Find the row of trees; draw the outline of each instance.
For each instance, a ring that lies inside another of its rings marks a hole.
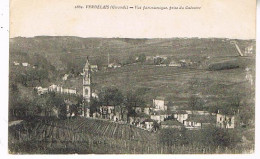
[[[37,115],[44,116],[58,116],[61,118],[65,118],[69,112],[71,115],[73,113],[77,115],[81,112],[77,109],[79,109],[82,103],[82,98],[81,96],[73,95],[59,94],[54,92],[47,93],[42,95],[38,95],[37,92],[35,92],[29,88],[23,87],[25,86],[12,84],[11,83],[9,91],[10,92],[9,101],[9,108],[10,118],[14,117],[17,118],[25,118],[29,116],[33,116]],[[67,110],[67,105],[71,106],[68,113]]]
[[[15,84],[10,84],[10,97],[9,102],[11,116],[18,116],[37,115],[41,114],[42,115],[47,116],[55,110],[60,117],[65,117],[68,113],[78,115],[82,113],[83,100],[82,96],[74,95],[59,94],[54,92],[50,92],[42,95],[38,95],[37,92],[33,92],[30,88],[27,88],[23,86],[19,86]],[[99,112],[99,107],[103,105],[106,106],[115,106],[116,109],[121,111],[121,115],[123,115],[123,111],[127,109],[127,117],[135,115],[134,107],[140,106],[144,106],[145,102],[139,94],[139,91],[130,91],[125,94],[122,93],[119,89],[115,88],[106,88],[101,90],[99,94],[99,98],[92,98],[90,105],[90,112],[91,116],[94,112]],[[69,107],[69,112],[67,112],[67,104]]]
[[[180,129],[162,129],[158,137],[160,142],[168,146],[177,145],[186,145],[191,144],[205,147],[209,147],[213,149],[213,150],[219,147],[220,148],[224,148],[228,147],[229,148],[233,148],[241,141],[241,137],[237,135],[237,133],[233,131],[228,131],[227,129],[223,129],[212,126],[203,129],[195,131],[188,131],[184,128]]]
[[[136,107],[140,107],[145,106],[145,101],[144,101],[142,96],[139,93],[139,91],[129,91],[125,94],[122,93],[119,89],[111,87],[112,88],[106,88],[102,89],[98,96],[100,97],[98,99],[94,97],[91,101],[90,106],[90,110],[91,114],[97,111],[99,111],[99,106],[115,106],[115,110],[116,109],[120,110],[120,115],[121,113],[122,117],[125,109],[127,112],[127,118],[130,116],[134,116],[135,114],[134,108]]]

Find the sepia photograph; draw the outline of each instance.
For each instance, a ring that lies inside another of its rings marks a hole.
[[[252,0],[215,0],[209,1],[197,0],[193,1],[187,0],[167,1],[150,3],[146,1],[91,1],[53,0],[53,2],[40,0],[10,0],[9,72],[8,99],[8,155],[31,154],[168,154],[255,154],[255,108],[256,54],[256,1]]]

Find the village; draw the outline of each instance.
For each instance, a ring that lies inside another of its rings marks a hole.
[[[88,60],[83,70],[82,77],[83,75],[83,99],[84,101],[80,108],[80,116],[84,118],[91,118],[99,120],[108,120],[112,122],[117,122],[123,124],[127,123],[135,126],[142,129],[150,131],[157,131],[160,127],[161,129],[168,128],[173,128],[180,129],[185,128],[191,130],[195,130],[202,129],[208,126],[216,126],[222,128],[235,128],[235,112],[232,114],[222,114],[220,110],[216,113],[210,113],[207,111],[182,109],[181,107],[174,105],[174,101],[169,102],[165,100],[165,97],[161,97],[159,96],[152,100],[152,105],[148,105],[138,106],[135,105],[130,108],[134,111],[134,114],[127,119],[127,114],[129,110],[126,107],[120,108],[124,110],[119,110],[117,105],[100,105],[91,115],[90,107],[91,107],[90,103],[93,98],[98,99],[98,95],[93,92],[91,84],[92,81],[91,78],[93,70]],[[76,89],[72,89],[64,88],[60,86],[53,84],[47,88],[37,87],[35,89],[40,96],[46,93],[53,92],[61,94],[70,94],[77,95]],[[67,101],[66,105],[67,117],[74,117],[76,113],[71,113],[71,103]],[[49,114],[59,117],[58,110],[52,109],[56,110]]]

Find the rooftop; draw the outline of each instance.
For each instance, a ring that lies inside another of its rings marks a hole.
[[[146,118],[150,118],[150,116],[144,113],[138,113],[134,116],[136,117],[140,117],[143,118],[141,117]]]
[[[176,114],[188,114],[188,112],[184,110],[177,110],[172,113]]]
[[[165,100],[165,97],[159,96],[154,99],[156,100]]]
[[[201,123],[215,123],[216,121],[216,117],[211,115],[205,115],[207,116],[203,115],[190,115],[186,121],[191,121]]]
[[[151,112],[151,114],[158,115],[163,115],[170,114],[166,111],[160,110],[156,111]]]
[[[154,120],[150,119],[146,119],[141,123],[150,122],[154,122]]]
[[[182,126],[184,125],[176,120],[167,120],[162,122],[161,121],[161,125],[171,125]]]

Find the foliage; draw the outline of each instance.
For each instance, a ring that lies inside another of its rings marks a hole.
[[[212,71],[221,70],[231,69],[235,69],[240,67],[239,63],[236,63],[232,61],[228,61],[228,62],[219,63],[211,64],[208,69]]]
[[[90,102],[90,116],[92,116],[94,112],[99,112],[99,109],[98,109],[100,105],[100,103],[98,99],[96,98],[92,98]]]
[[[140,54],[138,57],[138,62],[144,63],[146,60],[146,55],[144,54]]]
[[[203,109],[204,101],[202,99],[196,96],[192,95],[189,99],[189,105],[192,110],[203,110],[204,108]]]
[[[187,129],[183,128],[181,130],[173,128],[166,128],[168,129],[164,129],[160,130],[159,139],[160,142],[169,146],[174,145],[180,145],[187,144],[188,142],[186,134],[186,130]]]
[[[122,104],[124,99],[123,94],[118,90],[120,89],[114,88],[106,88],[102,90],[99,94],[99,98],[102,105],[109,105],[118,106]]]
[[[228,130],[229,129],[223,129],[212,126],[196,131],[191,132],[187,135],[189,139],[190,142],[200,145],[208,146],[213,147],[223,147],[221,148],[229,147],[231,148],[236,146],[236,144],[240,141],[240,137],[233,132]]]

